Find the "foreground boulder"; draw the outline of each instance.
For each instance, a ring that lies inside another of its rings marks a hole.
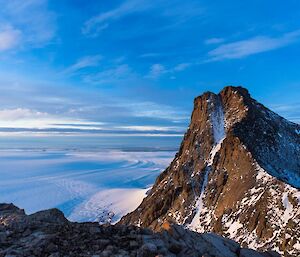
[[[187,257],[191,256],[246,257],[274,257],[279,255],[273,252],[260,253],[253,250],[240,248],[240,245],[233,241],[214,234],[207,233],[201,234],[187,230],[180,226],[164,223],[159,232],[155,233],[148,229],[144,229],[133,226],[127,226],[123,225],[115,226],[111,225],[101,226],[97,223],[76,223],[70,222],[64,217],[63,213],[56,209],[52,209],[35,213],[31,215],[26,215],[24,211],[11,204],[0,204],[0,257],[39,256],[45,256],[56,257],[65,256],[91,256],[95,257],[124,256],[150,257],[161,256],[183,256]]]

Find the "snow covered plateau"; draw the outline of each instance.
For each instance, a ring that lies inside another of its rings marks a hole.
[[[41,210],[55,207],[60,209],[71,221],[98,221],[102,223],[118,221],[123,215],[135,209],[141,202],[150,186],[158,175],[169,163],[175,153],[171,151],[123,151],[119,150],[99,151],[45,150],[1,150],[0,155],[0,202],[11,202],[25,209],[28,214]]]

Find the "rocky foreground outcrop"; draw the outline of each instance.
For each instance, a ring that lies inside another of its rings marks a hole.
[[[35,213],[31,215],[26,215],[24,210],[18,208],[12,204],[0,204],[0,257],[43,256],[55,257],[82,256],[104,257],[115,256],[123,257],[130,256],[146,257],[173,256],[192,257],[203,256],[207,257],[211,256],[222,257],[274,257],[279,255],[273,252],[268,252],[260,253],[253,250],[241,248],[236,242],[221,237],[214,234],[200,234],[186,230],[181,226],[164,223],[159,232],[155,233],[148,229],[122,225],[116,226],[108,225],[104,226],[97,223],[77,223],[69,222],[64,216],[62,212],[56,209],[52,209]]]
[[[275,250],[286,256],[300,256],[300,125],[288,121],[281,117],[253,99],[245,88],[228,86],[218,94],[207,92],[195,99],[191,121],[178,152],[168,168],[159,176],[147,196],[136,210],[122,218],[120,224],[130,224],[157,230],[165,222],[179,224],[198,232],[213,232],[236,241],[244,246],[261,250]]]

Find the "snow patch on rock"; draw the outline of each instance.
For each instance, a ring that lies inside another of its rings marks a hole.
[[[212,125],[213,131],[214,141],[215,145],[222,141],[224,139],[225,135],[225,120],[223,107],[221,101],[218,96],[216,103],[211,102],[214,104],[213,108],[213,112],[212,112],[210,117],[210,121]]]
[[[226,135],[225,131],[224,112],[221,101],[218,97],[216,101],[208,101],[211,105],[212,109],[210,116],[210,120],[212,128],[214,140],[214,144],[211,150],[209,155],[209,159],[206,161],[207,165],[204,172],[204,176],[203,181],[201,186],[200,195],[196,200],[195,207],[196,211],[192,220],[187,226],[190,229],[196,231],[204,231],[200,222],[200,218],[205,210],[204,202],[203,201],[205,197],[205,191],[208,181],[209,172],[211,171],[211,167],[213,163],[215,156],[221,148],[222,143]]]
[[[284,192],[286,193],[283,193],[282,198],[282,202],[285,209],[284,212],[283,217],[283,221],[286,225],[291,217],[292,219],[293,213],[292,213],[293,211],[293,206],[289,201],[288,196],[288,192]]]

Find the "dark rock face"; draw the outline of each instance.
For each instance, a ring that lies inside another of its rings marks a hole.
[[[136,210],[122,218],[119,224],[132,224],[157,230],[165,221],[183,225],[192,230],[200,232],[214,232],[237,241],[243,245],[262,250],[276,250],[287,256],[300,256],[300,126],[286,120],[252,99],[248,91],[241,87],[230,87],[225,88],[218,94],[206,93],[195,99],[190,125],[185,135],[179,150],[171,164],[157,179],[151,191]]]
[[[273,252],[268,252],[260,253],[252,250],[241,248],[240,245],[231,240],[223,238],[214,234],[200,234],[187,230],[180,226],[166,223],[162,226],[160,232],[155,233],[148,229],[122,225],[116,226],[106,226],[95,223],[73,223],[68,221],[59,210],[53,209],[39,212],[28,216],[21,210],[11,204],[0,204],[0,257],[39,256],[61,257],[74,256],[129,257],[130,256],[145,257],[166,256],[173,257],[177,256],[188,257],[206,256],[231,257],[236,257],[240,256],[249,257],[274,257],[279,255]]]

